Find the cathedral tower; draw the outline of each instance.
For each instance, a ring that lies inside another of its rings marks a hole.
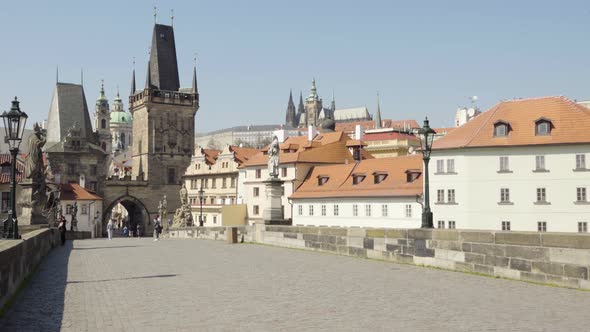
[[[153,185],[179,185],[183,174],[190,163],[192,153],[194,149],[194,119],[199,107],[199,97],[196,80],[196,67],[194,68],[192,86],[188,88],[180,88],[174,35],[173,27],[156,23],[153,30],[151,50],[147,68],[146,86],[143,90],[135,91],[135,78],[132,79],[132,94],[129,98],[129,107],[133,117],[133,139],[132,150],[133,162],[132,179],[149,181]]]
[[[292,95],[292,91],[290,91],[290,93],[287,110],[286,115],[286,120],[285,124],[294,128],[297,128],[298,126],[297,116],[295,106],[294,104]]]
[[[95,129],[98,134],[99,142],[100,147],[108,154],[110,154],[112,149],[111,141],[110,124],[110,119],[109,104],[105,94],[104,87],[104,83],[101,83],[101,87],[99,96],[96,102],[95,108],[94,119],[94,125]]]
[[[319,118],[320,113],[323,108],[322,103],[322,99],[318,96],[317,92],[315,79],[313,79],[310,94],[305,101],[306,125],[307,126],[311,125],[315,127],[319,127],[320,123]]]

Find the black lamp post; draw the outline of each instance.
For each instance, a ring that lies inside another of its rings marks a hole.
[[[8,143],[12,158],[11,161],[11,179],[10,188],[11,192],[9,218],[6,222],[8,223],[8,229],[5,234],[5,238],[20,239],[18,228],[16,209],[16,161],[26,122],[28,117],[26,113],[20,111],[19,102],[16,96],[13,102],[12,100],[12,106],[9,112],[4,111],[0,117],[3,119],[5,131],[5,141]]]
[[[422,128],[420,128],[418,133],[419,135],[421,146],[421,153],[423,154],[424,168],[424,175],[425,173],[424,181],[425,185],[424,190],[424,206],[422,214],[422,221],[421,228],[433,228],[433,213],[431,212],[429,200],[429,173],[428,166],[432,149],[432,144],[434,137],[436,133],[429,125],[429,121],[427,117],[426,117]]]
[[[201,227],[203,227],[203,209],[204,191],[202,187],[201,187],[198,192],[199,199],[200,203],[200,208],[199,225]]]

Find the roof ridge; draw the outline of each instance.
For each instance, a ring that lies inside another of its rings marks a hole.
[[[504,102],[497,103],[494,107],[487,111],[485,112],[494,112],[490,114],[489,113],[488,117],[482,124],[474,133],[471,137],[463,146],[468,146],[475,138],[480,132],[487,124],[495,113],[500,107],[500,105]]]
[[[546,99],[563,99],[568,100],[568,98],[562,95],[554,95],[552,96],[539,96],[535,97],[519,98],[515,98],[501,101],[501,103],[504,102],[513,102],[530,101]]]

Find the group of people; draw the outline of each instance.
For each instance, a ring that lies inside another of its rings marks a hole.
[[[153,220],[154,224],[154,234],[153,232],[154,241],[158,241],[159,237],[162,232],[163,228],[161,219],[158,214]],[[109,220],[107,224],[107,231],[108,239],[112,241],[113,234],[115,227],[113,220]],[[123,237],[130,237],[130,229],[125,225],[123,229]],[[141,225],[137,223],[136,230],[136,236],[141,238],[142,230]],[[64,233],[64,242],[65,240],[65,231]],[[64,220],[64,226],[65,224],[65,218]],[[65,225],[64,228],[65,230]]]

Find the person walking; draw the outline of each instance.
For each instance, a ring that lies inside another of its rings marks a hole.
[[[111,240],[112,240],[112,238],[114,226],[112,219],[108,221],[107,228],[108,239]]]
[[[138,223],[136,229],[137,237],[140,238],[141,238],[141,227]]]
[[[66,241],[66,220],[63,216],[60,218],[60,222],[58,228],[60,235],[61,245],[64,246]]]
[[[156,216],[154,219],[154,232],[153,230],[154,241],[158,241],[159,240],[160,228],[161,226],[159,216]]]
[[[129,237],[129,230],[127,226],[124,226],[123,231],[123,236],[125,237]]]

